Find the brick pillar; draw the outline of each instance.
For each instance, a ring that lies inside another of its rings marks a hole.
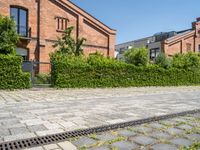
[[[115,49],[115,42],[116,38],[115,40],[115,35],[109,35],[109,39],[108,48],[109,53],[108,53],[110,57],[114,57]]]

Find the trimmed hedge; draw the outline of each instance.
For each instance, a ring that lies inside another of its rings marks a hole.
[[[194,69],[188,70],[173,68],[165,69],[154,65],[146,67],[139,67],[110,59],[102,58],[95,58],[88,57],[90,58],[78,57],[75,58],[71,57],[64,57],[60,56],[58,57],[51,57],[52,65],[52,80],[53,86],[63,88],[79,88],[86,87],[90,88],[101,87],[124,87],[137,86],[135,87],[144,86],[170,86],[193,85],[200,85],[200,70]]]
[[[22,64],[22,58],[17,56],[9,55],[0,55],[0,89],[20,89],[29,88],[31,85],[30,78],[30,74],[28,73],[23,73],[21,68]]]

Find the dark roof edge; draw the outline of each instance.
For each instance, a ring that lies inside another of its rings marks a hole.
[[[67,0],[76,7],[83,11],[85,13],[93,18],[97,21],[105,26],[111,30],[116,31],[118,30],[114,29],[113,29],[108,26],[98,19],[83,9],[81,8],[70,0]]]
[[[193,30],[191,27],[190,29],[182,30],[177,32],[177,34],[178,34],[189,31]]]
[[[154,37],[152,36],[147,36],[149,37],[142,38],[135,40],[129,41],[122,43],[120,43],[114,46],[117,46],[129,43],[135,42],[149,38]]]

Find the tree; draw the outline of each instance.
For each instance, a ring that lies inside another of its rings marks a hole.
[[[71,36],[72,34],[72,30],[73,32],[74,27],[71,27],[67,28],[64,32],[64,33],[61,38],[59,37],[57,42],[55,43],[53,47],[57,47],[57,52],[61,52],[61,53],[69,55],[73,55],[78,56],[83,54],[83,45],[86,40],[85,38],[77,39],[77,41]]]
[[[164,53],[160,53],[156,58],[155,60],[155,64],[159,65],[161,67],[165,68],[169,68],[171,64],[169,58],[168,59]]]
[[[137,66],[146,66],[148,62],[148,52],[146,48],[144,47],[140,48],[135,48],[129,49],[129,50],[125,52],[124,57],[125,55],[125,62],[136,65]]]
[[[173,56],[172,65],[173,67],[183,69],[196,68],[200,68],[200,57],[199,55],[195,53],[189,52],[190,53],[182,54],[177,54]]]
[[[14,20],[11,19],[7,17],[4,17],[0,15],[0,54],[4,54],[6,55],[13,54],[14,56],[15,52],[16,46],[19,40],[19,36],[18,35],[15,28],[16,28]]]

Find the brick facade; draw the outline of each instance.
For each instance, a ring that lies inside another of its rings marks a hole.
[[[173,56],[174,54],[181,53],[186,53],[191,51],[194,52],[200,52],[200,18],[196,18],[198,19],[196,21],[192,23],[192,29],[190,30],[177,35],[177,36],[172,37],[167,39],[162,43],[163,49],[165,54],[169,56]]]
[[[58,36],[61,36],[62,31],[58,30],[58,26],[74,26],[73,35],[75,39],[83,37],[87,39],[84,48],[84,53],[87,54],[99,51],[105,55],[105,56],[109,56],[114,57],[115,45],[115,41],[116,31],[110,28],[74,4],[68,0],[14,0],[16,1],[10,0],[0,0],[0,14],[6,16],[10,16],[10,7],[14,6],[26,9],[28,13],[28,26],[31,30],[31,35],[27,38],[21,38],[20,42],[18,45],[18,47],[27,49],[28,53],[28,60],[34,60],[44,62],[49,62],[49,54],[55,50],[52,46],[57,39]]]

